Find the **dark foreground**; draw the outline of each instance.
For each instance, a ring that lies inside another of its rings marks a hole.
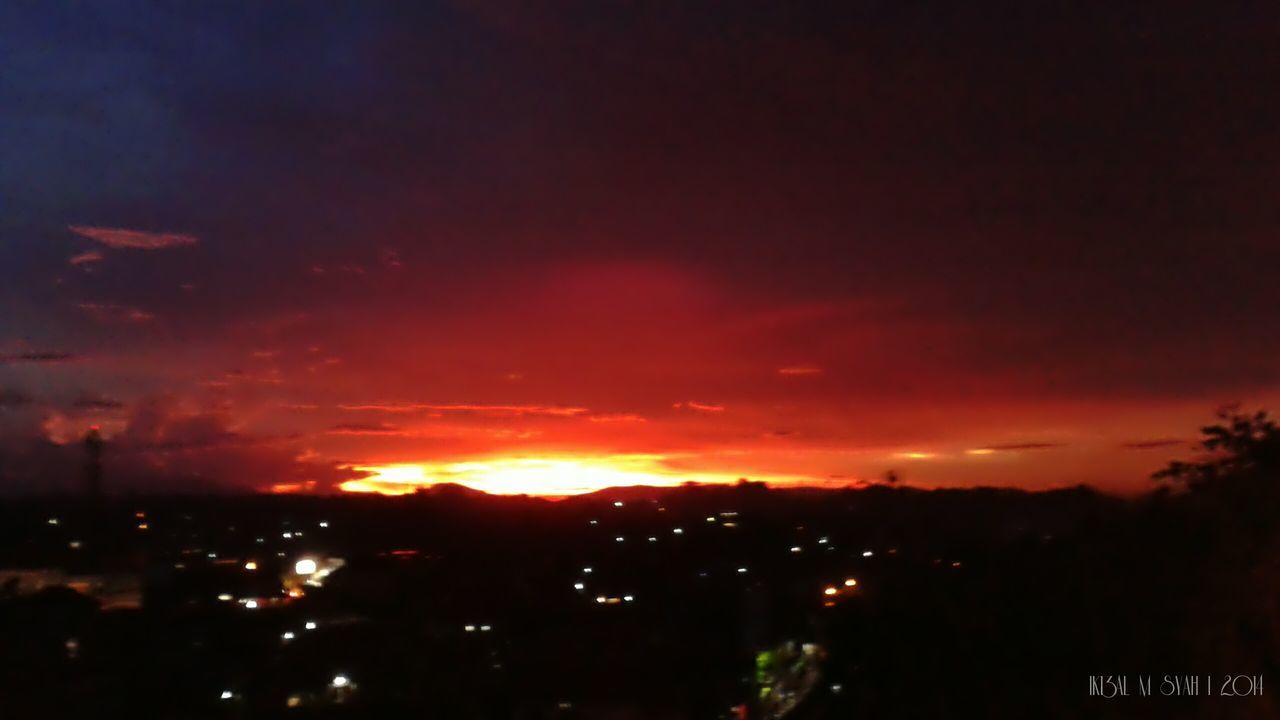
[[[561,502],[480,496],[453,488],[407,497],[279,497],[32,499],[0,503],[0,718],[146,717],[728,718],[732,717],[1247,718],[1277,717],[1280,575],[1273,492],[1254,489],[1158,495],[1127,502],[1080,489],[1038,494],[985,490],[927,492],[881,487],[857,491],[781,491],[741,487],[617,490]],[[1145,676],[1152,676],[1151,698],[1141,693]],[[1222,696],[1228,675],[1238,696]]]

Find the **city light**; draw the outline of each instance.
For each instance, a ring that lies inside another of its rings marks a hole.
[[[233,697],[233,693],[229,690],[223,690],[220,695],[220,699],[224,700],[228,700]]]
[[[298,560],[295,564],[295,573],[299,575],[310,575],[315,573],[317,569],[317,562],[313,559],[305,558]]]
[[[247,561],[244,565],[244,569],[248,571],[254,571],[258,569],[257,563],[253,561]]]
[[[317,627],[317,623],[314,621],[306,621],[303,627],[307,630],[315,630]]]
[[[331,684],[334,688],[341,688],[346,687],[351,683],[345,675],[339,674],[332,679]]]
[[[578,582],[573,585],[574,589],[580,591],[584,590],[585,586],[585,584],[581,582]]]
[[[839,591],[835,586],[829,586],[824,589],[823,593],[828,596],[832,596],[836,595]]]
[[[844,587],[852,587],[857,585],[857,580],[853,578],[848,578],[844,580]]]

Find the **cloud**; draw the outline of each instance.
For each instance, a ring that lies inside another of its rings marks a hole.
[[[1036,450],[1042,450],[1063,447],[1064,443],[1046,442],[1027,442],[1023,443],[1012,443],[987,445],[967,451],[968,454],[975,455],[989,454],[995,452],[1031,451]]]
[[[135,307],[120,304],[87,302],[78,304],[79,308],[100,321],[146,322],[155,319],[154,314]]]
[[[321,491],[331,490],[339,482],[359,476],[299,446],[297,437],[254,434],[234,427],[228,417],[219,413],[192,412],[174,398],[164,397],[139,401],[117,427],[103,426],[106,441],[105,482],[109,492],[157,491],[176,492],[262,491],[277,483],[291,483]],[[97,419],[60,415],[46,408],[40,412],[0,413],[0,489],[0,494],[10,493],[75,491],[82,474],[84,455],[79,440]]]
[[[82,395],[72,403],[72,408],[79,410],[120,410],[126,407],[123,402],[109,398],[97,396],[86,395]]]
[[[804,376],[821,374],[824,371],[820,367],[810,364],[803,364],[799,365],[787,366],[778,368],[777,373],[783,376]]]
[[[54,351],[42,351],[40,352],[29,352],[0,354],[0,365],[22,364],[26,363],[35,364],[47,364],[69,362],[78,359],[77,355],[68,352]]]
[[[114,249],[130,249],[151,250],[194,245],[199,241],[191,235],[172,233],[159,233],[133,230],[73,225],[67,229],[81,236],[94,240]]]
[[[1125,442],[1120,446],[1126,449],[1134,449],[1138,450],[1155,449],[1181,445],[1187,443],[1186,440],[1178,438],[1158,438],[1154,439]]]
[[[101,262],[104,258],[103,252],[96,250],[89,250],[72,255],[68,260],[69,264],[76,266],[93,263]]]
[[[302,403],[284,403],[279,405],[280,408],[292,411],[312,411],[320,409],[320,405],[315,403]]]
[[[363,276],[369,273],[363,264],[355,263],[347,263],[331,266],[327,266],[320,264],[314,264],[310,266],[309,271],[315,275],[324,275],[330,272],[350,275]]]
[[[408,434],[398,426],[386,423],[363,424],[359,423],[346,423],[336,425],[328,429],[325,433],[333,435],[360,436],[400,436]]]
[[[202,381],[201,385],[212,388],[227,388],[233,385],[255,384],[262,385],[279,385],[284,383],[284,376],[278,368],[268,368],[261,372],[252,372],[241,369],[234,369],[225,373],[220,377]]]
[[[33,402],[33,398],[17,390],[10,388],[0,388],[0,410],[7,408],[18,407],[28,405]]]
[[[695,401],[675,402],[672,407],[676,409],[680,409],[685,408],[701,412],[722,412],[726,409],[723,405],[717,404],[703,403]]]
[[[339,404],[340,409],[351,411],[376,411],[398,413],[423,412],[452,413],[465,413],[500,416],[512,416],[527,415],[561,417],[568,417],[588,414],[590,409],[581,407],[538,405],[439,404],[421,403],[379,402],[360,404]]]
[[[397,269],[402,267],[403,263],[400,255],[398,251],[392,248],[383,248],[379,253],[379,259],[380,263],[389,268]]]
[[[989,445],[987,447],[994,450],[1035,450],[1062,447],[1064,443],[1046,442],[1026,442],[1024,443],[1016,443]]]
[[[595,415],[588,418],[589,422],[600,423],[641,423],[648,422],[647,418],[634,414],[626,413],[628,414],[613,414]]]

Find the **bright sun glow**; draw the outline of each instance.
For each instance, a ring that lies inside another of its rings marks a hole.
[[[340,489],[350,492],[372,492],[390,495],[409,494],[420,488],[445,483],[453,483],[487,493],[504,495],[521,494],[552,496],[566,496],[587,493],[610,487],[635,486],[675,486],[687,482],[706,484],[737,482],[743,474],[695,472],[668,467],[660,455],[632,454],[597,457],[531,457],[497,458],[463,462],[352,466],[353,470],[370,473],[368,477],[343,482]],[[775,484],[814,484],[814,479],[794,476],[764,476],[752,474],[752,479]]]

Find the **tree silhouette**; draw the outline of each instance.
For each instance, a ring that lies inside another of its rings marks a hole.
[[[1280,428],[1266,411],[1259,411],[1251,415],[1221,410],[1218,414],[1221,423],[1201,428],[1202,438],[1199,445],[1207,453],[1204,459],[1193,461],[1175,461],[1152,475],[1154,479],[1184,483],[1188,488],[1195,489],[1217,481],[1272,477],[1280,466]]]

